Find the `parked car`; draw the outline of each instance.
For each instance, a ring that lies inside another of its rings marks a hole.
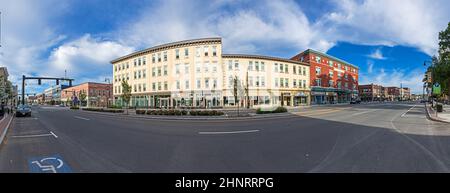
[[[17,108],[16,115],[17,117],[22,116],[30,116],[31,118],[31,107],[28,105],[19,105]]]
[[[352,104],[360,104],[361,102],[361,100],[353,100],[349,103]]]

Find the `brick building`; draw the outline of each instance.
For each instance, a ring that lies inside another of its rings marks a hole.
[[[345,103],[358,96],[358,74],[359,68],[356,66],[347,62],[329,55],[309,49],[291,58],[293,60],[304,62],[310,64],[311,101],[312,104],[324,104]]]
[[[369,84],[367,85],[360,85],[358,86],[359,94],[361,101],[369,102],[370,101],[383,101],[384,97],[384,90],[382,86],[380,85],[373,84]]]
[[[97,83],[91,82],[87,82],[62,90],[61,95],[61,100],[63,104],[67,105],[71,105],[78,102],[82,104],[82,106],[93,107],[106,107],[113,104],[112,103],[113,98],[112,93],[112,84]],[[85,93],[86,97],[82,102],[80,98],[80,93]]]
[[[400,98],[400,88],[396,87],[387,87],[388,93],[388,100],[391,101],[398,101]]]

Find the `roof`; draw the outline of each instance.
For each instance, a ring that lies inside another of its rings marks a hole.
[[[283,62],[295,63],[298,64],[305,65],[309,66],[309,64],[307,63],[294,60],[282,58],[268,56],[256,55],[238,54],[222,54],[222,58],[245,58],[262,59],[273,60]]]
[[[196,44],[212,42],[217,42],[221,43],[221,38],[219,37],[212,37],[210,38],[205,38],[186,40],[180,41],[164,44],[156,46],[146,49],[132,53],[122,57],[116,59],[111,61],[111,63],[114,63],[119,62],[123,60],[129,59],[129,58],[143,54],[144,54],[155,51],[165,49],[172,47],[183,46],[181,45]]]
[[[309,53],[309,52],[329,58],[344,64],[349,65],[355,68],[359,69],[359,67],[355,65],[343,60],[327,54],[311,49],[308,49],[305,51],[301,53]]]

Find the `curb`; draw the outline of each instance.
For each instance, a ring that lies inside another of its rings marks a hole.
[[[158,117],[152,116],[142,116],[121,114],[109,113],[98,112],[84,111],[84,112],[102,115],[108,116],[112,116],[125,117],[138,119],[157,120],[189,120],[193,121],[202,120],[245,120],[254,119],[273,118],[277,118],[295,116],[294,114],[287,112],[289,113],[277,113],[269,115],[259,116],[239,117],[229,117],[225,116],[221,117],[214,117],[216,118],[208,117],[194,116],[182,117],[172,116],[174,117],[166,116],[162,116]]]
[[[0,148],[2,144],[4,139],[6,138],[6,135],[9,129],[11,123],[14,118],[14,114],[13,117],[12,115],[5,129],[1,135],[0,138]]]
[[[430,120],[438,122],[446,123],[450,123],[450,122],[442,120],[443,119],[434,118],[431,116],[429,111],[428,108],[427,104],[425,102],[425,108],[427,113],[426,114],[427,118]]]

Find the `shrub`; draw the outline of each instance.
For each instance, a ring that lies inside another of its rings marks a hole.
[[[283,113],[288,112],[286,108],[284,107],[277,107],[276,109],[271,111],[263,110],[260,108],[259,107],[256,111],[257,114],[262,114],[277,113]]]
[[[187,111],[186,110],[182,110],[181,113],[183,115],[187,115]]]
[[[70,109],[77,110],[79,110],[79,107],[77,106],[71,106]]]
[[[192,116],[197,116],[197,111],[193,110],[192,110],[188,113]]]
[[[143,114],[141,115],[146,114],[146,110],[136,110],[136,114]]]

